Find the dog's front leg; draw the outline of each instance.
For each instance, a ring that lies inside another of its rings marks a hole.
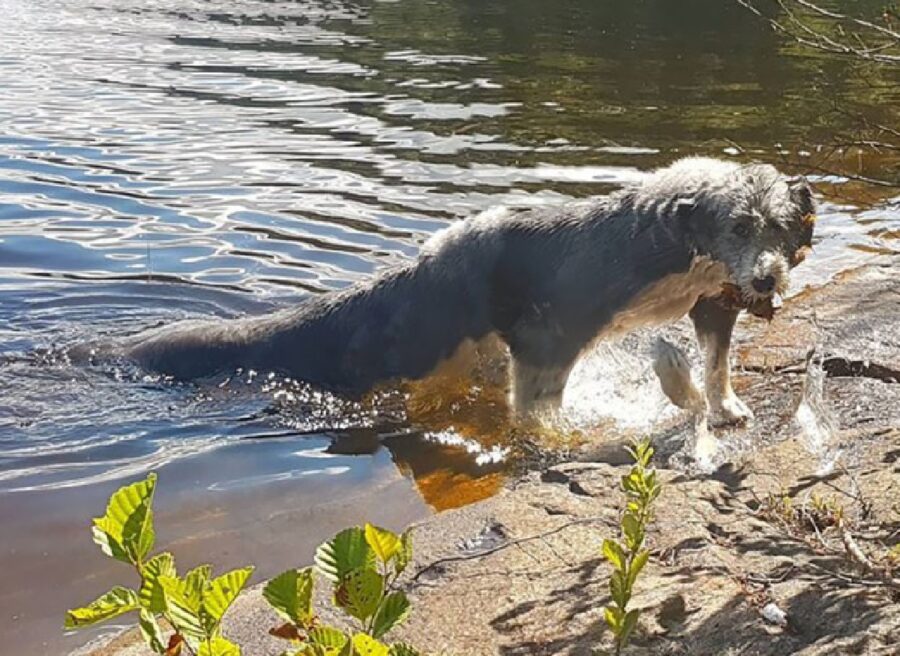
[[[572,365],[554,366],[539,366],[531,364],[513,354],[511,364],[511,404],[517,416],[522,417],[535,414],[557,412],[561,404],[562,396]]]
[[[705,363],[705,388],[709,407],[714,419],[726,423],[744,422],[752,418],[753,414],[749,407],[737,397],[731,386],[729,353],[734,325],[738,315],[737,311],[727,309],[709,299],[700,299],[690,311],[699,344],[704,353]]]

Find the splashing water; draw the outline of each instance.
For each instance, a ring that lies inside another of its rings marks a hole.
[[[622,430],[648,430],[662,422],[678,415],[679,411],[665,396],[653,371],[651,361],[644,348],[632,349],[620,343],[601,343],[579,360],[571,375],[563,396],[562,415],[576,427],[585,428],[594,427],[605,420],[611,420]]]
[[[801,440],[810,453],[819,456],[821,465],[818,474],[825,475],[832,470],[843,452],[834,446],[833,442],[839,428],[837,419],[831,411],[826,400],[824,386],[826,374],[820,361],[810,357],[805,380],[801,400],[795,413],[794,420],[800,430]]]

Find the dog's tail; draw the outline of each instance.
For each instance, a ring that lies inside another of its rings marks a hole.
[[[428,374],[439,361],[450,355],[465,338],[477,338],[488,331],[484,300],[476,301],[473,291],[456,272],[422,263],[395,269],[362,286],[308,300],[297,308],[268,316],[231,320],[185,322],[136,336],[122,348],[123,356],[145,368],[181,379],[197,379],[243,367],[264,371],[277,371],[336,392],[358,397],[376,384],[397,378],[418,378]]]
[[[681,408],[696,413],[705,413],[706,403],[704,397],[694,384],[691,375],[691,366],[685,353],[674,344],[660,337],[655,344],[653,351],[653,368],[660,382],[663,392],[672,403]]]

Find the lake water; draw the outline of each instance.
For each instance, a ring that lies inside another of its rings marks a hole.
[[[308,561],[315,545],[342,527],[368,519],[393,527],[490,494],[503,478],[505,445],[489,404],[467,435],[447,412],[431,426],[310,393],[260,372],[241,372],[219,387],[174,386],[127,369],[70,367],[59,354],[65,346],[101,336],[126,334],[184,318],[262,313],[365,279],[381,268],[409,260],[433,231],[495,204],[533,205],[608,191],[685,153],[763,159],[814,174],[825,199],[815,253],[796,284],[818,283],[877,254],[896,252],[900,215],[891,189],[822,175],[820,169],[841,165],[864,177],[880,177],[898,163],[880,154],[826,158],[834,133],[852,130],[858,116],[896,126],[900,101],[900,76],[876,66],[800,52],[729,1],[488,0],[398,1],[0,0],[0,524],[0,629],[5,653],[60,654],[97,634],[62,635],[64,608],[90,600],[113,583],[132,583],[125,568],[107,562],[90,542],[88,524],[114,488],[151,470],[160,472],[158,544],[174,549],[183,568],[209,558],[220,568],[254,562],[262,566],[256,580]]]

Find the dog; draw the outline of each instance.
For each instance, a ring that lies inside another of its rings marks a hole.
[[[763,313],[787,287],[789,273],[812,245],[814,207],[811,189],[803,179],[790,179],[768,164],[743,165],[707,158],[686,158],[647,174],[640,182],[603,197],[528,210],[493,209],[457,223],[429,239],[415,262],[385,272],[364,284],[309,300],[297,307],[268,316],[230,320],[187,322],[145,333],[119,345],[117,353],[145,368],[181,379],[203,378],[240,367],[279,372],[344,396],[359,397],[381,383],[423,378],[465,342],[495,334],[508,346],[510,357],[510,405],[518,415],[557,409],[570,371],[579,355],[597,339],[609,339],[641,326],[662,324],[690,314],[705,355],[705,391],[709,408],[730,422],[748,419],[752,412],[732,391],[729,376],[729,349],[735,320],[743,308]]]

